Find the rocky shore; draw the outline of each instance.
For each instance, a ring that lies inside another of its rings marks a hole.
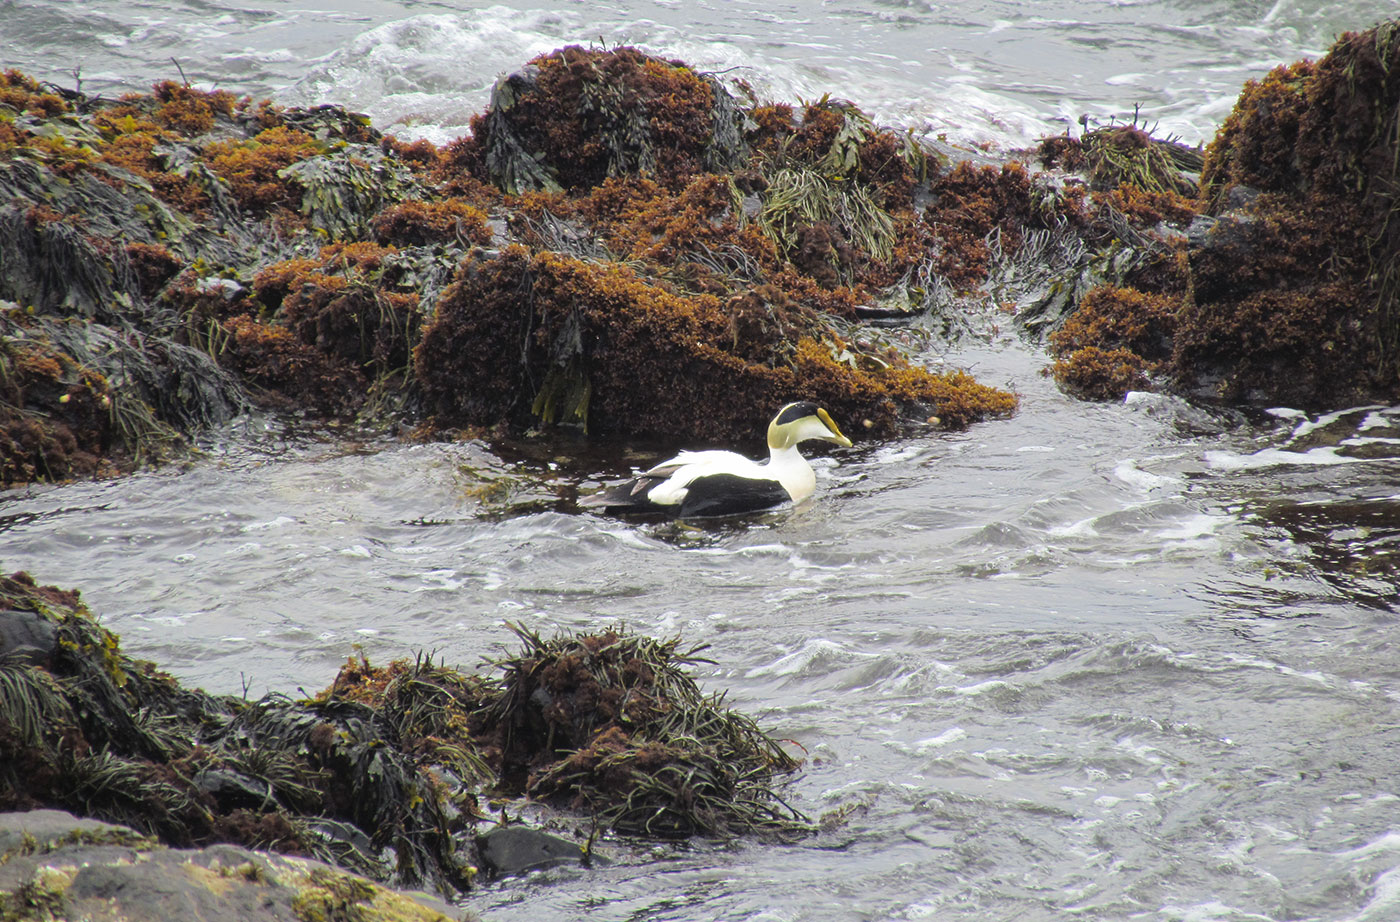
[[[329,688],[305,700],[275,694],[256,701],[186,689],[148,662],[129,659],[74,592],[43,585],[20,573],[0,579],[0,811],[58,810],[113,826],[60,821],[49,845],[22,814],[7,821],[12,841],[0,848],[1,918],[53,918],[52,904],[78,912],[85,890],[69,893],[81,880],[54,867],[142,866],[131,886],[139,890],[176,865],[218,875],[224,887],[251,882],[295,901],[308,880],[337,894],[349,886],[360,903],[377,901],[384,885],[430,890],[450,900],[470,891],[479,875],[508,875],[560,864],[600,860],[618,836],[657,839],[751,835],[785,841],[812,833],[817,825],[782,801],[780,780],[799,768],[800,760],[748,719],[701,692],[688,671],[703,651],[614,629],[547,639],[517,628],[523,647],[494,665],[500,676],[462,673],[425,655],[379,667],[352,657]],[[554,833],[509,821],[526,803],[558,811]],[[54,848],[72,845],[117,849],[86,857],[51,857]],[[289,864],[216,844],[308,859]]]
[[[1241,407],[1284,404],[1313,410],[1400,397],[1400,228],[1400,21],[1342,37],[1324,59],[1282,67],[1246,87],[1213,143],[1200,150],[1154,136],[1139,115],[1012,153],[962,150],[880,128],[848,100],[777,103],[636,49],[561,48],[502,78],[470,135],[444,147],[402,143],[335,105],[296,110],[168,82],[121,100],[87,97],[5,71],[0,91],[0,486],[122,473],[183,456],[199,435],[254,411],[417,438],[574,437],[728,443],[749,437],[778,404],[819,399],[858,441],[968,425],[1016,412],[1017,396],[957,370],[929,370],[915,356],[1004,325],[1047,351],[1046,372],[1075,397],[1104,401],[1152,390]],[[0,580],[0,811],[0,920],[81,917],[115,905],[124,917],[352,919],[462,917],[456,901],[482,877],[599,859],[616,838],[802,837],[821,825],[783,802],[781,785],[802,763],[754,722],[702,693],[688,671],[704,651],[615,629],[545,638],[519,628],[520,649],[480,675],[426,657],[380,665],[353,657],[318,695],[247,700],[183,688],[154,665],[129,659],[76,595],[17,573]],[[514,805],[530,802],[559,812],[551,830],[509,822]]]
[[[878,128],[853,103],[828,97],[797,106],[735,95],[712,76],[629,49],[562,48],[501,79],[470,135],[444,147],[401,143],[334,105],[299,111],[168,82],[145,94],[105,100],[41,85],[13,70],[0,77],[0,263],[0,483],[109,474],[178,454],[189,436],[255,406],[434,437],[465,431],[489,437],[566,425],[592,436],[730,442],[747,437],[772,408],[794,398],[815,398],[867,440],[932,424],[952,428],[1015,411],[1016,397],[958,371],[932,372],[911,360],[908,345],[1004,322],[1047,344],[1055,377],[1071,394],[1113,400],[1129,390],[1164,389],[1207,400],[1316,406],[1396,396],[1395,169],[1395,22],[1344,37],[1324,59],[1280,68],[1246,89],[1215,140],[1203,151],[1153,137],[1137,117],[996,159]]]

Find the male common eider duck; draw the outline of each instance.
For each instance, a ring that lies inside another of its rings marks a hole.
[[[612,486],[581,500],[581,505],[616,512],[669,512],[684,517],[721,516],[766,510],[788,502],[798,503],[812,494],[816,483],[814,471],[796,448],[800,442],[818,438],[849,447],[853,444],[840,430],[826,410],[807,400],[784,405],[768,426],[769,459],[761,464],[729,450],[686,451],[629,481]]]

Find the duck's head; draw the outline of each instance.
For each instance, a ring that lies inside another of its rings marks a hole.
[[[769,424],[767,438],[770,449],[777,450],[789,448],[809,439],[823,439],[848,447],[852,445],[851,440],[844,435],[825,409],[810,401],[801,401],[786,404]]]

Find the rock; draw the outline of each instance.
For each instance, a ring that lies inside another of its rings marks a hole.
[[[64,811],[47,809],[40,809],[27,812],[0,814],[0,866],[4,865],[12,854],[22,851],[48,851],[68,843],[79,842],[117,844],[150,843],[150,839],[129,828],[92,819],[77,817]]]
[[[215,798],[222,806],[235,805],[255,808],[275,802],[275,794],[265,782],[261,783],[240,772],[222,769],[206,769],[199,772],[193,780],[196,787]]]
[[[425,893],[394,891],[357,876],[308,859],[263,853],[227,844],[195,850],[169,849],[127,827],[78,818],[60,811],[44,810],[0,815],[0,918],[122,919],[137,922],[197,919],[206,922],[302,922],[312,919],[399,922],[444,922],[475,919],[475,915]]]
[[[586,854],[576,842],[539,830],[522,826],[502,826],[494,829],[479,838],[479,850],[482,861],[498,875],[507,876],[570,864],[584,864]]]
[[[2,610],[0,614],[0,655],[13,663],[25,665],[42,666],[46,665],[56,643],[57,626],[36,612],[13,610]]]
[[[1123,386],[1161,388],[1184,396],[1267,407],[1280,404],[1313,409],[1368,403],[1393,403],[1400,395],[1400,229],[1394,196],[1400,152],[1400,134],[1395,131],[1400,88],[1392,76],[1400,66],[1399,21],[1388,21],[1364,32],[1344,33],[1324,58],[1276,68],[1261,80],[1249,82],[1205,154],[1195,206],[1201,210],[1180,238],[1120,282],[1107,297],[1100,288],[1083,297],[1064,327],[1077,333],[1052,344],[1056,379],[1076,393],[1083,393],[1084,370],[1131,368],[1138,373],[1119,375],[1106,396],[1119,396]],[[1130,210],[1148,203],[1140,196],[1122,201]],[[1101,310],[1109,300],[1123,308],[1112,313]],[[1094,356],[1113,356],[1115,361],[1090,362]]]

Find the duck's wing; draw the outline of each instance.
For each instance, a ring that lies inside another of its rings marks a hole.
[[[656,510],[663,508],[650,500],[648,495],[653,488],[665,482],[666,478],[644,474],[630,480],[610,485],[595,493],[580,499],[579,505],[586,508],[602,509],[606,511],[639,511]]]
[[[680,517],[724,516],[763,511],[788,503],[792,498],[780,482],[769,477],[757,478],[740,476],[728,473],[716,473],[697,477],[690,481],[680,508]]]
[[[732,452],[712,450],[708,451],[685,451],[630,480],[610,486],[581,500],[581,506],[619,512],[668,510],[677,511],[683,516],[722,515],[768,508],[791,499],[784,488],[768,474],[765,466]]]
[[[681,478],[682,482],[688,482],[691,478],[709,473],[726,471],[735,472],[741,469],[759,467],[756,463],[745,457],[729,451],[719,450],[707,450],[703,451],[683,451],[674,457],[653,467],[645,472],[644,476],[668,478],[684,471]]]

